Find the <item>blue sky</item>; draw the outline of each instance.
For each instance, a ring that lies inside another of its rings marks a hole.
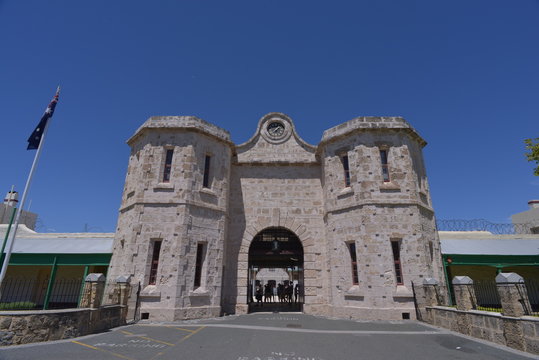
[[[539,198],[539,178],[533,176],[533,165],[525,161],[523,138],[539,136],[539,0],[500,1],[273,1],[0,1],[0,102],[2,111],[0,151],[3,167],[0,171],[0,191],[4,194],[14,184],[21,194],[35,152],[26,150],[26,141],[60,83],[62,91],[29,196],[31,210],[40,214],[40,231],[48,231],[114,231],[129,154],[125,141],[151,115],[195,115],[230,131],[233,141],[240,144],[251,137],[261,116],[271,111],[284,112],[292,118],[300,137],[312,144],[318,144],[324,130],[358,116],[404,116],[429,143],[424,150],[435,211],[440,219],[486,219],[493,222],[509,222],[510,215],[527,209],[527,201]]]

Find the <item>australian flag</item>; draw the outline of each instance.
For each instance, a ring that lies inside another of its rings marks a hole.
[[[39,123],[31,135],[28,139],[28,145],[27,150],[31,150],[38,149],[40,143],[42,138],[43,132],[49,120],[52,116],[59,98],[59,94],[60,88],[58,87],[55,95],[48,106],[43,115]]]

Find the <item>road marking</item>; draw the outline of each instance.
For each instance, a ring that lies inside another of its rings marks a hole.
[[[163,344],[170,346],[174,346],[176,345],[168,342],[167,342],[140,335],[126,331],[124,331],[122,330],[121,332],[127,335],[136,337],[147,340]]]
[[[194,331],[190,334],[182,338],[179,342],[180,343],[184,341],[194,335],[206,327],[204,326],[203,326],[199,328]]]
[[[102,349],[80,342],[73,340],[71,342],[88,348],[99,351],[111,354],[112,355],[123,359],[130,360],[135,360],[131,358],[120,354],[119,354],[106,350]]]
[[[270,355],[258,356],[239,356],[236,360],[289,360],[287,359],[294,360],[324,360],[318,357],[312,356],[298,355],[294,352],[290,352],[272,351]]]
[[[410,335],[432,335],[448,333],[449,331],[445,329],[441,329],[436,331],[432,330],[422,331],[401,331],[379,330],[327,330],[290,328],[284,327],[271,327],[251,325],[221,324],[198,324],[194,325],[186,324],[182,324],[182,326],[189,327],[199,327],[197,326],[220,328],[233,328],[238,329],[261,330],[269,331],[290,332],[312,333],[329,334],[371,334],[376,335],[380,334],[382,335],[387,334]],[[174,327],[169,325],[168,327]]]
[[[202,326],[195,330],[190,330],[178,328],[180,330],[186,330],[190,332],[191,333],[181,338],[176,344],[179,344],[183,342],[203,329],[206,326]],[[153,356],[150,360],[156,359],[157,358],[163,355],[166,351],[170,349],[170,348],[162,352],[160,352]],[[176,327],[169,326],[165,326],[168,328],[174,328]]]
[[[257,320],[265,320],[263,321],[269,320],[286,321],[297,321],[301,320],[299,318],[291,317],[258,317]]]
[[[195,330],[191,330],[177,327],[173,326],[165,326],[168,328],[173,328],[179,330],[185,331],[193,333],[194,331]]]

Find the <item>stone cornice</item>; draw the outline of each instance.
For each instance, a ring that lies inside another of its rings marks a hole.
[[[406,133],[423,147],[427,144],[426,142],[410,124],[400,117],[358,117],[338,125],[325,131],[317,149],[319,152],[327,144],[357,132],[376,131],[388,131],[386,130],[402,131]]]
[[[349,210],[360,208],[366,206],[372,205],[377,206],[416,206],[434,214],[434,210],[430,207],[425,205],[418,201],[394,201],[396,200],[390,201],[377,201],[367,200],[365,201],[360,201],[353,204],[338,207],[326,208],[323,214],[325,216],[329,214]]]
[[[207,135],[225,143],[230,146],[233,146],[229,132],[219,127],[194,116],[152,116],[144,124],[137,129],[134,135],[127,140],[128,145],[132,146],[136,139],[150,129],[157,129],[169,131],[189,131],[201,133]]]
[[[303,166],[307,167],[314,166],[320,166],[320,161],[300,161],[296,162],[286,161],[274,160],[276,161],[258,161],[242,162],[234,161],[232,164],[235,166],[292,166]]]
[[[167,207],[176,206],[193,206],[207,209],[227,214],[225,213],[228,211],[224,208],[196,201],[174,202],[142,202],[138,201],[140,202],[135,202],[128,205],[124,206],[119,209],[119,212],[124,212],[129,210],[137,205],[148,206],[163,206]]]

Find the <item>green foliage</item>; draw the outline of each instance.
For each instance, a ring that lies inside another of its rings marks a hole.
[[[525,139],[524,141],[526,145],[526,150],[529,151],[525,153],[526,157],[529,162],[535,162],[537,165],[534,170],[534,174],[535,176],[539,176],[539,138],[531,139],[532,138],[528,139]]]
[[[493,308],[487,307],[477,306],[477,310],[493,312],[497,312],[502,313],[502,308]]]
[[[0,310],[17,310],[34,309],[36,305],[34,302],[27,301],[25,302],[18,302],[4,303],[0,303]]]

